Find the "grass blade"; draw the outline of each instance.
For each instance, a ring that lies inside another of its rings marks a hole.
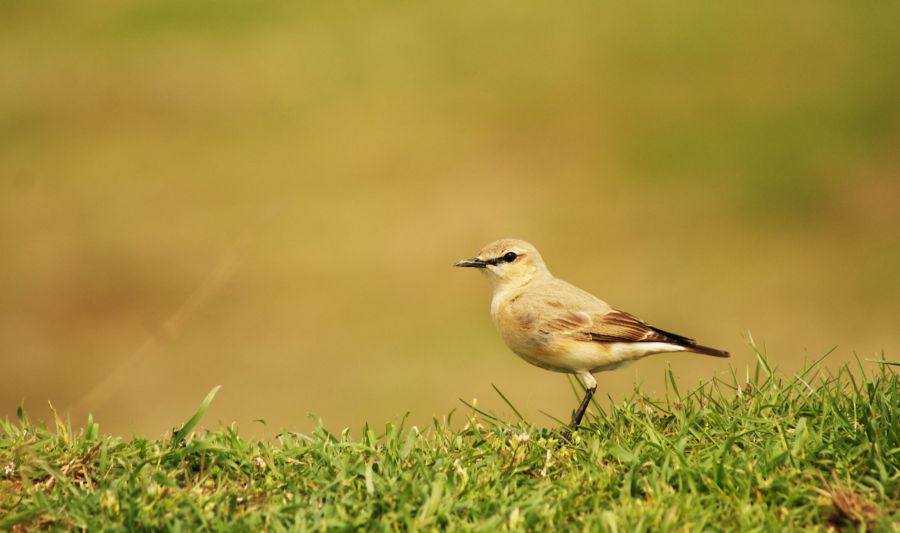
[[[182,428],[174,432],[171,442],[171,446],[174,447],[180,444],[200,421],[210,405],[216,394],[221,387],[221,385],[217,385],[209,392],[202,402],[200,406],[194,414],[182,427]]]
[[[900,361],[895,361],[883,359],[879,360],[880,359],[866,359],[867,362],[871,362],[887,366],[900,366]]]
[[[516,415],[522,423],[527,423],[527,421],[516,408],[500,390],[496,385],[492,384],[493,388],[497,393],[512,410]]]

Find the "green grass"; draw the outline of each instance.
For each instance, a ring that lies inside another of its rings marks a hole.
[[[334,436],[320,424],[311,434],[284,432],[272,440],[247,440],[234,427],[202,432],[192,431],[216,392],[211,392],[193,418],[170,437],[156,440],[101,435],[92,419],[77,433],[57,418],[54,430],[32,423],[20,408],[18,420],[3,420],[0,451],[0,528],[291,530],[352,529],[579,529],[605,531],[840,529],[896,531],[900,517],[900,387],[894,365],[886,362],[868,376],[845,367],[833,374],[814,364],[796,377],[783,376],[761,355],[754,373],[681,391],[670,372],[667,398],[651,400],[637,391],[628,402],[591,409],[587,425],[567,442],[557,429],[541,429],[523,419],[510,421],[470,406],[422,430],[389,423],[380,433],[366,427],[357,439],[346,431]]]

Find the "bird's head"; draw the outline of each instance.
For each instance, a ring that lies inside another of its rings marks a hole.
[[[538,250],[531,244],[521,240],[513,239],[503,239],[491,243],[486,246],[474,257],[458,261],[454,266],[463,267],[478,268],[485,272],[495,290],[500,290],[522,286],[538,277],[550,275]]]

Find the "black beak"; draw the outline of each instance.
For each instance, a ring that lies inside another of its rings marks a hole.
[[[486,268],[487,264],[486,262],[476,257],[465,259],[457,262],[454,266],[459,267]]]

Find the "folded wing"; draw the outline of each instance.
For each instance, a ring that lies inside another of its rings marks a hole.
[[[603,314],[592,314],[582,311],[567,311],[546,319],[541,326],[540,330],[545,333],[561,333],[573,335],[580,340],[600,342],[667,342],[675,344],[695,344],[692,339],[668,332],[654,327],[626,312],[613,308]]]
[[[622,310],[611,308],[605,312],[591,314],[583,311],[565,311],[544,320],[540,328],[541,332],[566,334],[578,340],[589,342],[613,343],[622,342],[660,342],[683,347],[692,352],[728,358],[728,352],[697,344],[693,339],[659,329]]]

